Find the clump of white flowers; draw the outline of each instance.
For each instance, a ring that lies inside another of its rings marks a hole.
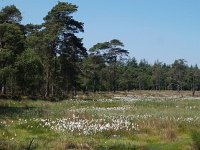
[[[34,119],[28,121],[33,122],[38,122],[40,127],[44,128],[48,128],[52,130],[63,132],[67,131],[68,132],[74,132],[85,135],[93,135],[100,132],[111,130],[116,131],[120,130],[133,131],[139,130],[139,126],[131,120],[128,119],[130,118],[120,117],[121,118],[112,116],[111,118],[107,117],[98,119],[94,119],[88,120],[90,119],[84,119],[79,116],[75,116],[75,114],[73,114],[71,118],[62,118],[53,120],[49,119]],[[19,124],[27,124],[28,129],[29,128],[33,126],[28,125],[28,124],[27,120],[19,120]]]

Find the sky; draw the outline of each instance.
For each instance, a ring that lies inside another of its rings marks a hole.
[[[109,41],[113,39],[119,39],[124,43],[125,47],[130,53],[130,57],[135,57],[138,61],[145,58],[151,65],[157,60],[169,64],[173,63],[175,59],[185,59],[189,65],[193,65],[198,64],[200,67],[200,0],[66,0],[59,0],[62,1],[72,3],[78,5],[78,11],[73,15],[75,19],[84,23],[85,32],[78,35],[78,36],[83,38],[84,45],[88,49],[99,42]],[[43,23],[43,17],[47,15],[51,8],[57,4],[58,0],[0,0],[0,8],[13,4],[22,12],[23,19],[22,23],[25,24],[29,23],[38,24]]]

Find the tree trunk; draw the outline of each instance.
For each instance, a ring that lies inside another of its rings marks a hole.
[[[72,96],[73,98],[77,95],[76,82],[73,84],[72,91]]]
[[[159,75],[158,87],[159,93],[161,90],[161,80]]]
[[[45,98],[49,97],[49,89],[50,91],[49,86],[49,71],[47,72],[46,85],[45,94]]]
[[[53,98],[54,94],[54,84],[52,82],[51,91],[51,95]]]
[[[1,89],[1,94],[6,94],[6,81],[5,77],[3,77],[3,81]]]
[[[115,59],[113,70],[113,86],[112,84],[113,88],[113,92],[115,93],[116,91],[116,56]]]
[[[94,78],[93,83],[93,93],[96,93],[96,80]]]
[[[141,83],[139,81],[139,89],[141,95]]]
[[[2,84],[1,90],[1,94],[6,94],[5,90],[5,86],[3,85]]]
[[[193,76],[193,80],[192,91],[192,96],[195,96],[195,90],[196,92],[195,88],[196,90],[195,81],[195,76]]]

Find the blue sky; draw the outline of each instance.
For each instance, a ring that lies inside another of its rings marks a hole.
[[[66,1],[77,5],[79,7],[77,12],[73,15],[77,20],[84,22],[85,33],[78,35],[84,38],[85,47],[89,48],[98,42],[108,41],[115,38],[120,39],[125,44],[125,48],[130,51],[130,56],[134,57],[138,60],[145,58],[147,60],[152,64],[158,59],[163,62],[171,63],[176,59],[183,58],[187,60],[189,64],[197,64],[200,66],[200,0],[68,0]],[[23,15],[23,24],[31,23],[38,24],[43,22],[43,18],[47,13],[57,2],[57,0],[0,0],[0,8],[13,4],[19,8]]]

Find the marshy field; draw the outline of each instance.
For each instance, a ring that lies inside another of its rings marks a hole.
[[[128,149],[155,150],[183,150],[200,149],[200,97],[191,97],[189,92],[184,92],[180,95],[172,91],[167,92],[142,92],[143,94],[139,92],[115,93],[117,94],[110,93],[92,94],[85,96],[78,96],[74,99],[67,100],[56,102],[51,102],[43,100],[31,100],[24,98],[19,101],[2,99],[0,102],[0,150],[42,149],[47,150],[77,149],[92,150],[124,150]]]

